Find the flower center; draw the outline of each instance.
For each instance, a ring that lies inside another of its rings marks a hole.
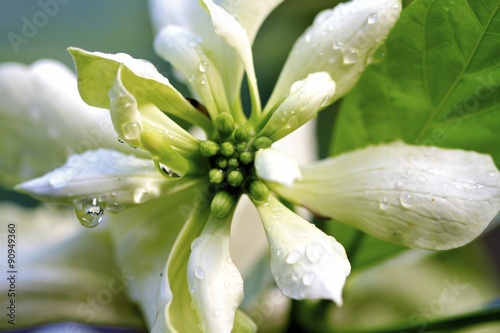
[[[245,127],[235,127],[233,118],[227,113],[223,113],[217,117],[215,124],[216,132],[212,140],[203,141],[200,145],[200,151],[202,155],[208,159],[210,167],[208,175],[211,189],[210,193],[215,193],[213,197],[211,205],[212,213],[219,218],[225,217],[234,208],[240,196],[244,193],[249,195],[253,200],[261,202],[268,199],[269,190],[265,184],[257,177],[254,166],[254,160],[255,154],[259,149],[268,148],[272,145],[272,140],[266,137],[254,137],[249,129]]]

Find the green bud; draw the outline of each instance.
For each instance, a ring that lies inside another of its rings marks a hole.
[[[230,142],[223,142],[220,147],[220,151],[222,155],[226,157],[230,157],[234,154],[235,150],[235,149],[232,143]]]
[[[246,152],[242,152],[239,158],[240,162],[245,165],[247,165],[253,162],[254,158],[254,154],[248,151],[244,151]]]
[[[234,140],[238,143],[248,141],[250,138],[250,132],[247,128],[243,127],[240,127],[236,129],[234,133]]]
[[[211,205],[211,210],[212,214],[218,218],[223,218],[227,216],[231,211],[234,207],[236,203],[235,197],[229,193],[224,191],[219,191],[212,200]]]
[[[260,180],[256,180],[251,182],[248,189],[250,197],[254,200],[258,202],[262,202],[267,201],[267,200],[269,196],[269,190],[265,184],[261,181]]]
[[[214,168],[209,171],[209,178],[211,183],[216,184],[220,184],[224,179],[225,175],[223,171],[219,169]]]
[[[218,157],[216,160],[216,165],[222,169],[226,169],[228,165],[228,160],[226,158],[222,157]]]
[[[242,172],[238,170],[233,170],[231,171],[230,171],[227,178],[230,185],[234,187],[237,187],[242,184],[244,180],[244,176]]]
[[[263,136],[258,138],[253,142],[252,147],[254,150],[255,151],[259,151],[257,150],[268,148],[272,146],[273,141],[267,137]]]
[[[239,167],[239,163],[238,159],[234,158],[230,158],[228,161],[228,167],[235,168]]]
[[[215,122],[215,126],[217,130],[221,137],[221,138],[226,139],[230,137],[231,137],[235,127],[233,118],[229,113],[225,112],[218,115]]]
[[[236,151],[240,152],[240,153],[245,151],[248,147],[248,143],[246,142],[240,142],[242,143],[237,143],[236,146]]]
[[[207,140],[200,143],[200,151],[203,156],[208,157],[212,157],[216,155],[218,153],[219,149],[219,145],[215,142],[210,140]]]

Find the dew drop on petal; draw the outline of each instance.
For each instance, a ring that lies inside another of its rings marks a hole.
[[[381,199],[379,203],[380,209],[385,210],[389,207],[389,205],[387,197],[385,197]]]
[[[299,251],[295,250],[294,250],[288,254],[286,258],[286,263],[290,264],[294,264],[297,263],[300,259],[301,255]]]
[[[306,256],[309,261],[313,263],[315,263],[319,261],[323,257],[325,253],[325,249],[324,248],[321,244],[317,243],[310,243],[306,248]]]
[[[125,142],[122,138],[118,136],[117,138],[118,142],[124,144],[122,143],[126,143]]]
[[[313,283],[316,278],[316,274],[312,272],[308,272],[304,274],[302,278],[302,282],[305,286],[309,286]]]
[[[291,85],[290,90],[290,94],[293,94],[300,90],[305,84],[305,81],[303,80],[298,80],[300,81],[296,81]]]
[[[357,62],[358,60],[358,53],[355,49],[344,50],[344,64],[353,64]]]
[[[299,120],[297,116],[293,115],[288,119],[287,124],[288,127],[293,129],[298,127],[299,125]]]
[[[205,274],[204,270],[200,267],[197,267],[195,270],[195,274],[196,278],[200,279],[201,280],[205,279]]]
[[[203,59],[204,60],[201,60],[199,64],[198,69],[201,73],[203,73],[207,72],[208,68],[209,68],[209,64],[207,60]]]
[[[82,226],[88,228],[92,228],[98,226],[102,222],[104,210],[99,204],[97,198],[90,198],[80,202],[75,205],[75,215],[79,220]]]
[[[368,24],[373,24],[377,22],[379,18],[378,17],[377,13],[372,13],[368,16],[367,21]]]
[[[180,178],[183,176],[178,173],[177,173],[167,166],[161,163],[158,163],[158,166],[163,173],[167,176],[173,178]]]
[[[217,308],[214,313],[215,318],[216,317],[220,316],[222,312],[221,308]]]
[[[201,244],[203,240],[203,237],[198,237],[196,238],[195,238],[191,244],[191,250],[194,250],[197,246]]]
[[[141,126],[138,122],[132,121],[134,122],[130,122],[123,125],[122,130],[123,130],[125,139],[132,140],[138,139],[140,135],[141,130]]]
[[[63,186],[67,184],[68,183],[79,174],[79,169],[71,167],[64,167],[55,170],[50,174],[49,178],[49,182],[53,187],[58,188]]]
[[[322,108],[327,106],[330,102],[331,97],[328,95],[326,95],[323,99],[321,103],[321,106],[320,107]]]
[[[412,207],[413,205],[412,199],[411,195],[407,192],[401,192],[400,197],[400,202],[403,207],[408,208]]]
[[[134,202],[138,204],[144,203],[149,200],[149,191],[148,193],[147,189],[141,188],[137,188],[134,192]]]
[[[333,49],[335,50],[339,50],[343,49],[344,45],[342,42],[338,41],[334,41],[333,44]]]

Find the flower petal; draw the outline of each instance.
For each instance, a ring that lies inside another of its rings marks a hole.
[[[77,205],[93,202],[101,208],[114,212],[120,211],[132,205],[141,204],[169,193],[171,188],[191,185],[195,180],[186,177],[174,182],[163,176],[156,168],[152,160],[139,159],[132,155],[126,155],[115,151],[99,149],[79,155],[72,155],[63,166],[39,178],[18,185],[16,189],[47,201]]]
[[[193,208],[194,198],[203,192],[200,184],[194,183],[190,186],[174,189],[167,199],[153,200],[143,205],[128,209],[126,213],[110,214],[108,226],[110,230],[118,264],[126,275],[134,276],[127,287],[130,297],[140,305],[147,325],[151,329],[156,318],[156,327],[162,327],[161,333],[166,332],[166,321],[164,313],[167,304],[171,301],[172,297],[168,276],[164,271],[171,251],[176,239]],[[194,321],[196,316],[193,310]],[[177,275],[183,276],[179,271]]]
[[[294,202],[299,203],[319,214],[337,219],[381,239],[411,247],[427,249],[448,249],[465,245],[480,235],[500,209],[500,175],[490,156],[468,151],[409,145],[398,142],[386,145],[374,146],[348,153],[300,168],[304,179],[295,182],[291,187],[279,186],[275,188],[279,193]]]
[[[41,59],[30,66],[14,63],[7,63],[0,65],[0,98],[2,102],[0,106],[0,152],[2,156],[0,160],[0,183],[9,187],[31,178],[39,176],[62,164],[69,155],[103,147],[135,153],[132,149],[118,143],[108,113],[102,110],[86,105],[79,96],[74,75],[63,65],[55,61]]]
[[[302,175],[300,169],[297,164],[286,155],[275,149],[271,148],[269,149],[262,149],[257,152],[255,160],[255,167],[257,175],[262,179],[272,182],[276,182],[284,185],[290,187],[293,185],[294,181],[302,179]]]
[[[194,34],[187,30],[179,26],[173,25],[168,25],[157,34],[154,45],[156,53],[169,62],[186,77],[188,85],[197,98],[200,98],[203,104],[207,109],[212,119],[215,119],[219,113],[231,111],[226,94],[223,80],[222,79],[218,67],[212,58],[211,53],[202,42],[202,37]]]
[[[192,250],[188,265],[188,280],[189,290],[199,317],[202,331],[207,333],[211,332],[215,333],[222,332],[230,333],[234,324],[236,311],[243,298],[243,280],[232,260],[229,251],[229,237],[232,215],[230,214],[226,218],[220,219],[211,215],[199,237],[195,239],[191,245]]]
[[[340,305],[342,304],[342,291],[346,278],[350,272],[350,265],[343,247],[332,237],[325,234],[316,227],[291,211],[272,196],[269,203],[257,206],[271,247],[271,269],[278,286],[286,296],[296,299],[330,299]]]
[[[18,206],[0,204],[0,215],[10,217],[0,223],[1,230],[8,230],[8,225],[15,224],[16,235],[23,240],[16,243],[16,247],[15,278],[16,289],[15,328],[33,327],[51,322],[91,322],[96,325],[118,326],[143,329],[143,320],[135,305],[131,303],[126,294],[126,287],[129,281],[114,264],[109,236],[105,228],[79,233],[84,228],[70,222],[73,218],[71,212],[61,209],[56,210],[51,207],[40,207],[33,210],[22,209]],[[9,305],[11,285],[8,276],[0,280],[0,303]],[[6,320],[1,320],[0,327],[2,331],[11,330],[13,325]],[[1,256],[1,268],[7,267],[7,256]],[[75,327],[70,323],[65,330],[71,330]]]
[[[126,54],[109,54],[98,52],[89,52],[75,48],[70,48],[69,50],[75,62],[78,74],[78,86],[81,96],[85,102],[91,105],[109,109],[110,101],[108,93],[113,86],[120,66],[123,64],[121,79],[125,88],[132,94],[139,104],[147,102],[153,104],[162,111],[180,118],[198,126],[207,131],[211,131],[211,123],[209,119],[190,104],[155,68],[152,64],[144,60],[135,59]]]
[[[275,141],[279,140],[300,127],[317,116],[317,112],[321,109],[329,105],[335,92],[335,82],[331,80],[330,74],[324,72],[309,74],[305,79],[293,83],[290,89],[290,93],[272,114],[259,135],[268,137]]]
[[[358,80],[374,53],[381,45],[399,17],[401,9],[401,0],[355,0],[339,4],[334,9],[322,11],[316,18],[312,26],[297,40],[286,62],[272,95],[267,104],[265,113],[271,110],[286,97],[293,82],[305,78],[309,73],[321,71],[328,72],[337,85],[337,91],[332,101],[338,99],[347,93]]]

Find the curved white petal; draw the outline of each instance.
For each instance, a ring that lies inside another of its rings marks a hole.
[[[286,155],[275,149],[272,148],[268,149],[261,149],[256,153],[255,162],[255,167],[257,175],[262,179],[267,181],[279,183],[289,187],[293,185],[294,181],[302,179],[302,175],[299,166],[291,159]]]
[[[6,186],[11,186],[22,181],[39,176],[62,164],[69,155],[101,147],[133,152],[130,148],[119,144],[116,134],[113,129],[109,115],[106,111],[86,105],[79,97],[75,75],[63,65],[55,61],[41,59],[30,66],[14,63],[7,63],[0,65],[0,130],[0,152],[2,156],[0,160],[0,182]]]
[[[63,166],[39,178],[28,181],[17,186],[16,189],[44,200],[71,204],[92,203],[110,211],[116,212],[134,204],[141,204],[168,194],[170,189],[176,186],[182,186],[178,181],[186,185],[194,181],[181,179],[174,181],[168,179],[159,172],[151,160],[140,159],[132,155],[126,155],[115,151],[99,149],[79,155],[71,155]]]
[[[199,35],[194,34],[180,26],[172,25],[168,25],[158,33],[155,39],[154,47],[157,54],[169,62],[186,77],[188,85],[196,98],[200,98],[201,102],[207,109],[212,119],[215,119],[219,113],[231,111],[227,99],[223,81],[218,68],[212,58],[211,52],[203,42],[203,38]]]
[[[316,213],[337,219],[379,238],[411,247],[429,249],[446,249],[458,247],[466,244],[478,237],[500,210],[500,175],[490,156],[473,152],[420,146],[413,146],[397,142],[393,144],[374,146],[348,153],[300,168],[304,179],[295,182],[291,187],[280,186],[275,189],[284,196],[307,207]]]
[[[274,141],[279,140],[300,127],[312,119],[316,117],[318,112],[323,108],[329,105],[335,92],[336,85],[327,72],[310,73],[305,79],[294,82],[291,87],[289,94],[273,113],[271,117],[267,122],[265,126],[259,134],[270,138]]]
[[[272,196],[270,202],[266,204],[257,206],[271,247],[271,269],[278,286],[285,295],[295,299],[330,299],[340,305],[342,304],[342,291],[346,278],[350,272],[350,265],[343,247],[332,237],[325,234],[316,227],[288,209]]]
[[[337,90],[332,100],[336,100],[346,94],[358,80],[374,53],[381,45],[399,17],[401,9],[401,0],[354,0],[339,4],[334,9],[322,11],[316,18],[313,24],[296,42],[287,60],[271,97],[266,107],[266,113],[287,96],[291,85],[296,81],[305,78],[310,72],[327,71],[337,84]]]
[[[188,282],[189,290],[200,320],[201,328],[204,333],[231,333],[234,323],[236,310],[243,299],[243,280],[231,258],[229,248],[229,238],[232,213],[229,218],[219,219],[212,216],[208,219],[207,223],[200,236],[194,240],[191,246],[192,251],[188,263]]]

